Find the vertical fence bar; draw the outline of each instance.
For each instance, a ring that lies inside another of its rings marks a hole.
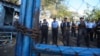
[[[40,8],[41,0],[35,0],[34,3],[35,1],[34,13],[34,19],[35,23],[34,21],[34,27],[39,27],[39,18],[40,14],[39,16],[40,12]]]
[[[41,5],[41,0],[34,0],[34,6],[33,17],[34,21],[33,19],[33,26],[36,28],[40,27],[39,26],[39,22],[40,10],[40,5],[41,7],[40,3]],[[32,56],[36,56],[36,53],[38,56],[38,53],[37,53],[32,50]],[[32,44],[33,44],[34,47],[35,45],[35,43],[36,41],[37,43],[36,39],[34,43],[34,39]],[[38,39],[38,38],[37,37],[37,39]]]
[[[22,0],[21,7],[20,15],[20,19],[19,22],[26,27],[30,29],[32,29],[34,23],[35,26],[34,21],[36,23],[34,19],[39,20],[39,13],[40,7],[39,9],[40,5],[40,0]],[[16,51],[15,56],[36,56],[35,53],[36,55],[35,51],[33,54],[32,51],[31,52],[32,48],[31,46],[32,44],[32,39],[28,36],[24,35],[20,32],[18,32],[17,39],[16,47]],[[35,46],[35,42],[33,39],[33,43]],[[33,12],[34,12],[34,13],[33,14]]]
[[[23,44],[23,39],[24,35],[20,32],[18,32],[16,40],[16,47],[15,52],[15,56],[22,56],[22,52]],[[23,26],[25,22],[24,23],[25,19],[26,10],[27,0],[22,0],[21,3],[21,7],[19,8],[20,10],[20,17],[19,21]]]
[[[33,16],[34,16],[33,12],[35,8],[34,7],[35,5],[34,0],[28,0],[27,3],[27,8],[25,9],[27,9],[26,13],[25,22],[25,26],[30,29],[34,28],[33,27],[34,20]],[[22,53],[23,51],[22,56],[32,56],[31,49],[32,51],[32,49],[31,45],[32,46],[31,42],[32,40],[33,39],[28,36],[24,35],[23,44],[23,49]],[[36,56],[36,53],[34,53],[34,56]],[[34,40],[33,43],[35,42]]]

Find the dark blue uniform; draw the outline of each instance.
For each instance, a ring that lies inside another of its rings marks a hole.
[[[69,42],[70,38],[69,40],[70,34],[70,22],[64,22],[63,25],[63,31],[64,29],[63,38],[63,43],[66,47],[66,45],[69,46]]]
[[[82,38],[83,39],[84,39],[87,47],[89,47],[89,36],[88,38],[86,33],[87,33],[86,27],[86,23],[83,21],[81,21],[78,26],[78,33],[77,42],[77,46],[80,46]]]
[[[63,27],[63,21],[60,25],[62,36],[64,32]]]
[[[47,45],[48,37],[48,24],[49,23],[46,22],[42,23],[41,30],[42,37],[41,38],[41,43],[43,43],[43,40]]]
[[[100,21],[99,21],[96,26],[95,30],[97,35],[97,47],[100,48]]]
[[[71,33],[71,34],[74,38],[76,35],[76,30],[75,26],[76,26],[74,22],[72,22]]]

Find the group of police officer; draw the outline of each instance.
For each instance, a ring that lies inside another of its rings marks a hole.
[[[97,41],[97,47],[100,47],[99,42],[100,44],[100,18],[98,18],[98,21],[96,23],[92,21],[87,20],[89,21],[85,21],[83,17],[81,17],[80,20],[81,21],[75,24],[73,21],[72,23],[67,20],[67,18],[64,18],[61,23],[60,26],[60,27],[62,34],[63,39],[63,43],[65,46],[69,46],[70,38],[71,33],[75,38],[76,34],[76,31],[78,31],[78,32],[77,36],[78,34],[77,39],[77,46],[80,46],[81,44],[81,40],[84,39],[86,46],[89,47],[90,45],[89,46],[90,42],[89,44],[90,41],[89,40],[93,41],[95,37]],[[48,30],[49,28],[48,23],[46,19],[45,20],[44,18],[43,23],[40,24],[41,34],[41,43],[45,42],[47,45],[48,39]],[[57,20],[55,19],[57,18],[53,18],[53,21],[51,25],[52,33],[52,44],[57,44],[58,37],[58,33],[59,25]]]

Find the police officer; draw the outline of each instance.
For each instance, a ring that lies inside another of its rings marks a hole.
[[[63,30],[64,32],[63,27],[63,22],[64,24],[63,19],[60,25],[62,36],[63,34]]]
[[[86,22],[85,22],[83,17],[81,17],[80,20],[81,21],[77,24],[78,28],[78,33],[77,42],[77,46],[80,46],[82,38],[83,39],[84,39],[87,47],[88,45],[89,47],[89,38],[85,36],[87,36],[86,32],[87,34],[86,29]]]
[[[74,38],[76,35],[76,26],[74,22],[72,22],[71,27],[71,34]]]
[[[95,29],[97,36],[97,47],[100,48],[100,18],[99,18]]]
[[[67,18],[64,18],[63,29],[64,30],[63,37],[63,43],[66,47],[66,45],[69,46],[69,42],[70,32],[70,22],[67,21]]]
[[[92,21],[88,20],[87,21],[87,26],[86,24],[87,32],[88,35],[86,36],[89,37],[91,41],[95,40],[93,38],[93,33],[95,25]]]
[[[56,18],[53,18],[52,27],[52,36],[53,44],[57,44],[58,32],[58,28],[59,26],[57,20],[56,22]]]
[[[44,19],[41,27],[41,32],[42,36],[41,39],[41,43],[43,43],[43,40],[47,45],[48,37],[48,21],[47,23],[46,19]]]

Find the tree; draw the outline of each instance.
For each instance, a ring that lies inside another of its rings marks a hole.
[[[48,8],[49,6],[53,6],[59,4],[63,1],[65,0],[42,0],[42,4],[41,2],[42,8]]]
[[[71,17],[71,13],[72,14],[68,9],[67,7],[61,4],[61,6],[60,4],[58,10],[57,8],[58,13],[57,11],[57,17],[67,17],[65,16],[70,17]]]
[[[42,15],[45,16],[46,16],[46,10],[49,10],[51,12],[52,16],[56,16],[57,13],[56,6],[62,2],[60,1],[65,1],[63,0],[42,0],[42,4],[41,2],[42,8]]]
[[[98,20],[99,17],[100,19],[100,9],[96,8],[91,11],[85,11],[86,16],[87,15],[86,19],[93,20]]]
[[[71,16],[71,12],[69,11],[68,10],[67,6],[64,6],[61,2],[65,1],[63,0],[42,0],[42,12],[43,10],[45,15],[45,10],[47,10],[51,11],[51,16],[54,17],[58,17],[61,18],[59,17]]]
[[[93,19],[94,17],[97,21],[98,18],[100,18],[100,9],[94,9],[93,14]]]

